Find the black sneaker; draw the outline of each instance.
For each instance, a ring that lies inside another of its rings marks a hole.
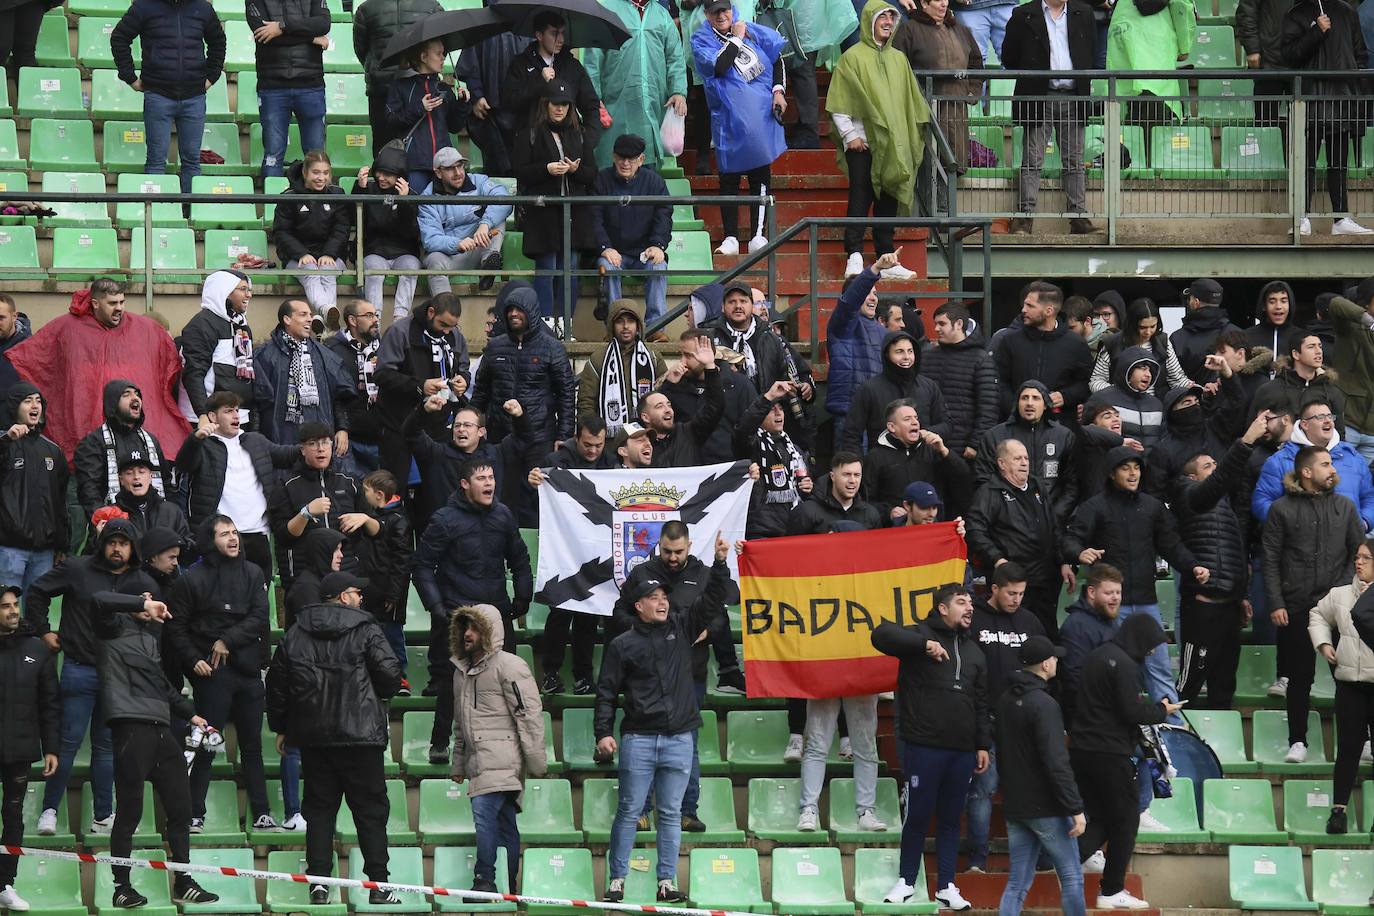
[[[381,889],[372,889],[369,893],[369,905],[400,905],[401,901],[399,897],[394,891]]]
[[[721,692],[742,695],[746,694],[746,685],[743,672],[737,668],[733,670],[720,672],[717,679],[717,690]]]
[[[618,903],[623,901],[625,880],[624,878],[611,878],[608,883],[603,899],[606,902]]]
[[[1341,808],[1333,808],[1329,816],[1326,826],[1326,833],[1330,835],[1345,835],[1348,831],[1348,824],[1347,809]]]
[[[437,697],[439,690],[438,685],[430,681],[421,691],[421,695],[425,697]]]
[[[681,817],[681,830],[684,832],[697,833],[701,833],[705,832],[707,828],[704,822],[694,815],[683,814]]]
[[[480,263],[480,269],[486,271],[499,271],[503,266],[503,257],[501,251],[493,251],[484,257]],[[479,279],[478,287],[479,291],[486,291],[492,288],[496,279],[496,274],[486,274]]]
[[[658,882],[657,901],[664,903],[679,903],[688,900],[686,893],[680,889],[671,881],[662,880]]]
[[[148,904],[148,899],[130,885],[116,885],[112,897],[113,907],[130,909],[142,907]]]
[[[556,673],[548,673],[544,678],[540,685],[540,692],[545,695],[556,694],[562,694],[565,690],[565,685],[560,676]]]
[[[330,901],[330,893],[328,885],[316,884],[311,886],[309,893],[309,901],[311,905],[320,906],[328,905]]]
[[[475,878],[471,890],[484,893],[499,893],[496,883],[492,879]]]
[[[204,889],[188,875],[182,875],[175,880],[172,898],[174,903],[181,904],[189,903],[194,904],[204,904],[215,903],[220,899],[218,895]]]
[[[446,764],[451,763],[449,749],[446,747],[436,746],[432,745],[429,749],[428,754],[428,760],[430,764],[437,765]]]
[[[591,679],[581,678],[576,681],[573,692],[577,696],[591,696],[595,694],[596,690],[596,685]]]
[[[410,684],[407,679],[403,678],[396,695],[398,697],[408,698],[412,696],[412,692]]]

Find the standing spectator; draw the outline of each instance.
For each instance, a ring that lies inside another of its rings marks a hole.
[[[881,371],[884,364],[882,346],[888,330],[876,317],[880,301],[876,289],[882,271],[898,263],[899,251],[894,251],[880,257],[866,271],[862,268],[853,276],[846,277],[840,298],[827,323],[827,344],[830,360],[825,407],[834,425],[833,441],[838,445],[841,441],[854,392],[867,380]]]
[[[1153,386],[1156,396],[1163,398],[1170,389],[1191,387],[1193,383],[1184,372],[1162,327],[1162,321],[1160,309],[1151,299],[1141,297],[1132,301],[1126,310],[1122,329],[1106,337],[1096,357],[1089,382],[1090,390],[1095,393],[1113,385],[1113,372],[1123,350],[1135,347],[1148,348],[1159,368],[1156,372]]]
[[[1018,180],[1018,212],[1023,213],[1011,222],[1010,232],[1029,235],[1038,204],[1042,163],[1052,135],[1062,154],[1066,209],[1071,215],[1069,226],[1071,234],[1088,234],[1098,231],[1085,214],[1084,128],[1090,111],[1086,102],[1091,81],[1080,78],[1021,77],[1016,80],[1012,110],[1013,121],[1024,128],[1023,157]],[[1097,29],[1092,8],[1080,0],[1046,0],[1042,3],[1018,6],[1008,20],[1000,55],[1003,67],[1009,70],[1052,71],[1089,70],[1094,66]]]
[[[601,4],[620,19],[630,38],[616,50],[589,48],[584,50],[582,62],[603,105],[620,132],[632,133],[646,139],[648,163],[656,170],[665,156],[659,129],[665,109],[671,108],[680,116],[686,116],[686,76],[683,41],[667,8],[653,0],[606,0]],[[610,130],[602,133],[595,147],[595,162],[611,161],[613,140]]]
[[[420,270],[423,252],[418,225],[418,206],[389,201],[363,205],[364,268],[368,271],[393,270]],[[418,195],[424,187],[413,188],[406,177],[408,171],[402,141],[393,141],[380,149],[370,168],[365,167],[358,172],[355,193],[375,193],[398,196]],[[393,324],[409,315],[418,279],[416,275],[397,275],[391,318]],[[367,273],[364,282],[364,298],[381,309],[386,275]],[[426,171],[423,186],[427,187],[433,172]]]
[[[1007,766],[1007,778],[1003,786],[1003,804],[1007,820],[1010,872],[999,906],[999,916],[1019,916],[1032,883],[1041,852],[1052,861],[1060,883],[1061,912],[1067,916],[1082,916],[1085,912],[1082,871],[1077,844],[1071,841],[1085,833],[1086,819],[1064,740],[1065,727],[1061,710],[1046,685],[1056,674],[1065,650],[1039,635],[1028,637],[1018,650],[1020,669],[1011,671],[1003,697],[993,704],[996,739]]]
[[[955,454],[971,462],[978,457],[977,447],[984,434],[997,423],[1000,415],[995,363],[989,354],[985,337],[975,324],[967,307],[962,303],[950,301],[939,306],[934,313],[935,340],[923,348],[922,365],[926,377],[936,384],[945,403],[947,415],[945,441]],[[832,345],[831,355],[833,376],[834,355]]]
[[[1292,5],[1284,0],[1240,0],[1236,6],[1234,32],[1244,52],[1246,65],[1249,69],[1286,70],[1290,66],[1285,60],[1282,34],[1285,15]],[[1294,82],[1284,78],[1267,78],[1257,72],[1253,84],[1256,123],[1279,126],[1284,135],[1284,144],[1286,148],[1288,123],[1282,98],[1291,94]]]
[[[1079,837],[1080,861],[1088,858],[1106,843],[1106,853],[1096,908],[1142,909],[1148,906],[1125,889],[1125,877],[1134,849],[1140,815],[1135,763],[1131,760],[1139,740],[1139,726],[1161,723],[1177,715],[1182,706],[1166,698],[1159,701],[1140,698],[1141,662],[1162,650],[1167,638],[1157,619],[1140,614],[1124,621],[1114,636],[1089,654],[1083,664],[1077,705],[1070,733],[1070,760],[1083,799],[1088,826]]]
[[[1240,399],[1244,406],[1241,416],[1253,413],[1251,406],[1259,389],[1272,379],[1274,372],[1274,357],[1279,352],[1258,344],[1251,344],[1249,332],[1260,330],[1262,326],[1256,325],[1244,332],[1229,332],[1218,336],[1214,348],[1214,355],[1220,356],[1224,365],[1217,365],[1222,382],[1227,378],[1227,370],[1240,381]],[[1311,323],[1322,328],[1318,335],[1323,347],[1323,366],[1329,365],[1335,350],[1334,331],[1326,320]],[[1223,389],[1219,381],[1218,392]]]
[[[746,539],[781,536],[786,535],[790,513],[812,492],[814,486],[809,463],[810,441],[794,441],[785,430],[784,405],[794,387],[794,383],[780,381],[757,399],[746,411],[735,428],[735,454],[758,465],[760,473],[754,485],[746,526]]]
[[[273,442],[286,445],[296,439],[299,429],[307,423],[338,426],[334,439],[340,453],[346,452],[348,443],[348,404],[353,392],[350,376],[336,355],[311,336],[312,325],[320,319],[311,314],[310,305],[303,299],[285,299],[277,310],[277,325],[266,344],[255,352],[253,393],[260,431]]]
[[[499,271],[503,265],[501,250],[506,221],[511,212],[511,206],[496,204],[468,204],[447,199],[468,196],[509,196],[508,189],[484,174],[468,175],[468,159],[452,147],[445,147],[436,153],[433,160],[435,179],[421,194],[433,198],[434,202],[420,205],[418,219],[426,270],[460,271],[475,268],[485,271]],[[451,292],[451,284],[448,276],[433,275],[428,278],[431,296]],[[486,291],[494,284],[495,274],[487,274],[479,282],[479,290]]]
[[[1273,280],[1263,285],[1258,296],[1254,315],[1257,322],[1244,330],[1249,349],[1253,351],[1262,347],[1277,355],[1283,352],[1281,348],[1298,327],[1293,321],[1296,301],[1291,285],[1281,280]]]
[[[257,88],[264,149],[262,172],[265,177],[283,176],[290,121],[293,113],[299,127],[302,149],[307,151],[322,150],[325,145],[324,119],[326,111],[323,54],[328,47],[331,16],[325,0],[247,0],[246,17],[256,43]]]
[[[207,0],[196,2],[170,2],[166,0],[142,0],[130,4],[110,34],[111,53],[120,79],[144,95],[143,106],[146,152],[145,174],[165,174],[172,129],[175,123],[180,157],[180,186],[182,194],[191,193],[193,178],[201,173],[201,147],[206,117],[206,92],[223,74],[227,39],[216,12]],[[139,38],[143,50],[142,67],[136,72],[131,43]]]
[[[538,690],[525,661],[503,650],[504,628],[500,610],[488,604],[454,608],[449,639],[456,675],[453,679],[453,705],[456,712],[451,780],[459,784],[468,781],[466,796],[471,800],[477,840],[473,890],[497,893],[495,869],[498,849],[506,850],[509,887],[515,889],[520,859],[520,838],[517,821],[526,776],[543,777],[547,771],[544,727]]]
[[[306,785],[303,808],[306,819],[307,871],[313,875],[330,875],[333,870],[333,847],[339,803],[346,798],[358,829],[364,872],[372,882],[388,881],[387,821],[390,808],[382,765],[389,742],[386,701],[397,693],[403,674],[377,622],[360,607],[367,582],[342,571],[326,576],[320,585],[322,602],[306,607],[278,646],[266,676],[266,711],[270,728],[283,743],[299,748]],[[369,892],[370,904],[398,904],[400,900],[393,891],[374,889]],[[330,887],[317,884],[310,887],[311,905],[329,904]]]
[[[757,393],[766,392],[776,381],[789,381],[786,344],[781,338],[771,332],[767,321],[755,316],[751,291],[747,285],[737,281],[726,284],[722,302],[723,320],[712,334],[716,342],[744,356],[743,374],[747,376]],[[802,393],[803,400],[809,400],[806,393]]]
[[[404,673],[408,660],[404,633],[410,579],[409,572],[414,546],[412,530],[400,493],[399,483],[389,471],[377,469],[362,479],[362,491],[376,525],[375,531],[369,523],[364,529],[368,536],[363,542],[360,567],[370,582],[363,595],[363,609],[373,615],[381,627]],[[398,696],[410,696],[410,683],[403,677]]]
[[[937,433],[923,428],[915,402],[901,397],[888,404],[886,428],[866,455],[864,462],[864,494],[895,526],[907,517],[902,498],[909,484],[918,481],[934,482],[937,491],[952,507],[945,519],[961,516],[972,490],[972,476],[966,463],[955,454]]]
[[[1085,500],[1101,492],[1105,486],[1106,476],[1105,463],[1110,452],[1119,447],[1126,446],[1143,452],[1143,446],[1137,440],[1124,436],[1122,420],[1116,408],[1095,396],[1084,405],[1083,421],[1077,433],[1079,446],[1076,458],[1077,475],[1080,479],[1079,498]],[[1147,469],[1147,491],[1156,496],[1155,491],[1149,488],[1151,465]]]
[[[384,414],[378,400],[379,392],[376,378],[380,345],[381,321],[378,307],[367,300],[353,299],[343,306],[341,329],[325,341],[324,346],[338,357],[342,375],[351,389],[345,410],[348,416],[349,450],[343,458],[345,468],[358,478],[377,467],[380,447],[387,441],[383,431]]]
[[[775,12],[784,11],[790,15],[794,30],[783,58],[792,94],[796,101],[796,119],[788,131],[787,146],[791,149],[820,149],[819,116],[819,100],[816,70],[818,60],[829,61],[837,57],[844,41],[855,33],[858,24],[857,11],[852,3],[845,0],[772,0],[763,6],[771,6]],[[747,19],[755,15],[741,8],[741,16]]]
[[[668,269],[667,252],[672,236],[672,209],[666,184],[656,170],[645,167],[645,140],[635,135],[622,134],[616,138],[612,150],[612,165],[601,169],[592,188],[592,196],[650,196],[666,198],[662,204],[602,205],[591,207],[592,232],[599,255],[598,263],[605,275],[606,297],[613,304],[622,298],[622,271],[646,270],[651,272],[642,279],[645,285],[646,321],[653,322],[663,315],[666,304],[667,278],[662,272]],[[651,339],[666,341],[667,336],[658,330]]]
[[[517,134],[529,128],[535,119],[536,108],[544,102],[546,84],[556,79],[566,82],[574,94],[574,106],[587,137],[588,150],[595,149],[601,132],[600,115],[600,100],[588,74],[571,47],[565,47],[567,31],[565,18],[557,10],[546,8],[539,11],[532,19],[533,40],[510,61],[500,85],[500,108],[506,112],[511,134]]]
[[[402,64],[383,65],[384,52],[393,38],[442,8],[436,0],[366,0],[353,10],[353,38],[354,52],[366,75],[369,121],[372,131],[372,153],[377,157],[389,142],[404,135],[392,127],[387,116],[387,101],[391,85],[402,77],[406,70]],[[381,306],[381,300],[369,291],[365,297]]]
[[[715,425],[707,428],[704,420],[698,425],[698,415],[708,408],[707,374],[703,363],[696,359],[700,330],[692,327],[679,335],[679,361],[669,367],[656,392],[651,393],[641,407],[650,402],[660,404],[654,394],[664,395],[673,412],[673,426],[680,429],[690,423],[705,437],[698,452],[694,452],[690,462],[682,459],[678,467],[688,463],[709,464],[735,460],[734,431],[757,396],[754,385],[740,369],[744,356],[720,344],[715,347],[717,372],[712,374],[719,384],[723,405],[709,421]],[[658,434],[671,432],[666,425]]]
[[[0,292],[0,355],[32,336],[32,326],[29,317],[19,310],[14,298],[8,293]],[[0,18],[5,14],[0,10]]]
[[[975,471],[980,484],[992,479],[997,471],[997,456],[1000,444],[1013,439],[1023,445],[1031,459],[1031,472],[1039,481],[1052,505],[1054,520],[1061,526],[1066,523],[1083,487],[1077,468],[1078,436],[1049,412],[1053,394],[1037,380],[1028,380],[1019,386],[1010,418],[986,431],[978,445]]]
[[[4,67],[8,78],[17,78],[20,68],[37,66],[36,51],[42,19],[48,9],[60,5],[50,0],[28,0],[8,5],[0,13],[0,67]]]
[[[1071,427],[1076,425],[1077,407],[1086,401],[1090,393],[1088,382],[1093,363],[1091,352],[1085,341],[1057,319],[1064,300],[1062,290],[1053,284],[1036,280],[1026,286],[1021,309],[1022,325],[1000,336],[992,345],[997,367],[1001,406],[1004,411],[1010,412],[1018,389],[1029,380],[1041,381],[1049,393],[1046,408],[1062,423]]]
[[[503,32],[464,50],[454,68],[454,76],[468,87],[473,108],[468,127],[470,137],[482,153],[485,173],[490,176],[509,176],[511,172],[510,139],[515,125],[514,114],[502,105],[503,84],[513,60],[517,59],[531,42],[531,37]],[[484,0],[484,5],[490,6],[490,0]]]
[[[61,711],[58,675],[54,658],[20,614],[21,589],[13,584],[0,587],[0,683],[6,684],[6,702],[0,709],[0,781],[3,785],[3,807],[0,811],[4,845],[21,845],[24,834],[23,806],[32,767],[39,760],[44,779],[52,777],[57,770]],[[18,858],[4,854],[0,859],[0,906],[12,912],[26,912],[31,906],[14,889]]]
[[[799,503],[790,513],[787,535],[832,533],[839,523],[849,522],[866,531],[883,527],[883,517],[879,509],[859,497],[862,486],[863,464],[861,457],[855,453],[839,449],[832,457],[828,478],[812,491],[809,498]]]
[[[1307,757],[1307,724],[1310,694],[1315,674],[1315,654],[1308,631],[1310,612],[1320,599],[1349,574],[1356,551],[1365,539],[1356,506],[1336,491],[1338,475],[1329,450],[1318,446],[1305,446],[1296,453],[1293,470],[1284,475],[1285,495],[1273,503],[1263,524],[1263,571],[1269,617],[1278,628],[1278,643],[1288,681],[1285,693],[1290,747],[1284,761],[1301,764]]]
[[[1216,280],[1205,278],[1194,281],[1183,293],[1187,311],[1180,327],[1168,337],[1186,376],[1201,384],[1212,379],[1204,363],[1206,356],[1212,354],[1217,337],[1223,332],[1238,328],[1230,322],[1226,311],[1222,307],[1223,289]]]
[[[452,136],[464,128],[470,111],[469,95],[466,88],[450,86],[441,75],[445,61],[445,45],[442,39],[431,39],[408,51],[406,63],[415,74],[400,77],[392,82],[387,99],[387,116],[391,133],[400,138],[406,148],[407,182],[422,191],[431,180],[433,158],[440,149],[452,147]]]
[[[67,506],[68,463],[60,448],[43,434],[47,420],[46,403],[37,386],[21,381],[11,386],[5,397],[3,432],[0,442],[0,582],[24,591],[51,569],[58,558],[65,555],[72,541]]]
[[[1374,276],[1363,280],[1356,286],[1350,298],[1339,296],[1332,297],[1327,308],[1334,327],[1336,341],[1330,366],[1338,375],[1336,384],[1346,396],[1346,424],[1343,431],[1344,440],[1357,449],[1366,461],[1374,461],[1374,378],[1364,369],[1374,357],[1374,334],[1368,329],[1374,326]]]
[[[195,423],[208,414],[207,400],[216,392],[223,391],[237,395],[242,403],[251,405],[253,386],[253,334],[246,315],[252,296],[252,283],[247,275],[237,270],[220,270],[207,276],[202,289],[200,308],[184,327],[177,341],[184,364],[181,381],[185,399],[183,412],[189,422]],[[252,413],[245,407],[241,416],[243,427],[255,429]]]
[[[332,468],[333,442],[328,427],[318,423],[305,423],[300,427],[298,436],[300,457],[297,465],[282,480],[269,496],[269,517],[284,585],[289,587],[295,576],[295,553],[306,533],[319,529],[335,529],[350,537],[345,549],[346,569],[354,569],[356,562],[356,539],[351,537],[367,519],[363,500],[355,479]]]
[[[786,41],[777,31],[759,24],[736,20],[732,0],[707,0],[704,21],[691,36],[691,51],[695,70],[703,84],[710,113],[711,132],[720,176],[719,192],[722,196],[739,194],[741,181],[747,182],[747,195],[758,196],[772,184],[770,166],[787,148],[781,121],[786,108],[786,77],[781,55]],[[724,237],[716,252],[727,256],[739,254],[738,204],[722,204],[721,215]],[[758,206],[748,205],[750,231],[748,249],[752,252],[767,244]]]
[[[160,443],[145,427],[144,403],[140,389],[129,380],[115,379],[105,384],[102,395],[105,422],[82,438],[73,456],[78,499],[84,516],[88,518],[97,508],[114,502],[119,492],[119,468],[130,459],[146,461],[152,473],[151,486],[161,494],[170,487],[170,471]]]
[[[1090,652],[1111,638],[1118,630],[1123,578],[1119,570],[1105,563],[1096,563],[1086,569],[1084,579],[1084,586],[1077,600],[1067,608],[1067,616],[1058,641],[1066,650],[1062,672],[1061,697],[1066,723],[1072,725],[1083,666]]]
[[[935,382],[921,373],[921,354],[914,336],[905,330],[888,332],[883,341],[881,371],[864,382],[853,395],[841,440],[842,447],[857,451],[864,449],[865,439],[869,450],[876,446],[885,426],[887,408],[895,399],[912,399],[927,429],[942,435],[948,428],[948,418],[942,393]]]
[[[337,275],[344,269],[352,226],[353,206],[329,198],[345,193],[333,180],[331,160],[323,148],[309,149],[302,162],[292,164],[287,171],[289,185],[274,216],[273,237],[278,254],[287,269],[324,272],[300,276],[306,299],[315,315],[310,330],[321,336],[325,328],[338,329],[340,322],[339,307],[336,301]]]
[[[905,56],[890,43],[897,24],[897,9],[882,0],[868,0],[859,17],[859,42],[846,50],[833,70],[825,104],[844,147],[842,167],[849,178],[847,216],[888,218],[913,211],[915,181],[926,147],[925,127],[932,117]],[[845,227],[846,277],[862,272],[863,226]],[[879,257],[894,250],[894,227],[873,227],[874,248]],[[884,279],[910,280],[916,272],[897,264],[882,269]]]
[[[1296,457],[1301,448],[1315,446],[1328,451],[1337,473],[1334,484],[1335,492],[1348,498],[1356,509],[1356,515],[1364,531],[1374,530],[1374,481],[1369,468],[1353,447],[1341,441],[1334,412],[1328,401],[1315,396],[1303,404],[1298,422],[1289,440],[1265,461],[1252,495],[1251,510],[1258,521],[1265,522],[1273,504],[1289,489],[1287,474],[1296,468]],[[1277,402],[1261,400],[1264,405]]]
[[[1299,411],[1303,404],[1319,398],[1329,404],[1334,415],[1337,429],[1344,429],[1345,395],[1336,384],[1334,376],[1324,368],[1324,353],[1321,339],[1317,334],[1298,329],[1288,336],[1286,346],[1275,352],[1277,372],[1273,380],[1261,387],[1255,396],[1269,402],[1277,392],[1287,397],[1295,411]]]
[[[914,895],[932,814],[936,819],[938,865],[935,898],[942,907],[958,910],[971,908],[954,883],[961,819],[972,776],[988,769],[993,736],[989,712],[986,658],[969,631],[974,611],[970,593],[962,585],[946,584],[933,593],[931,613],[920,623],[907,627],[884,621],[872,632],[873,647],[900,660],[897,687],[900,696],[898,731],[908,798],[897,881],[884,899],[890,903],[904,903]]]
[[[608,434],[612,436],[632,417],[639,404],[665,375],[667,368],[661,356],[646,345],[643,334],[645,316],[643,307],[637,300],[616,298],[612,303],[606,322],[609,340],[586,361],[578,380],[577,409],[579,416],[595,415],[602,418]]]
[[[1117,72],[1173,70],[1193,49],[1198,13],[1192,0],[1121,0],[1113,5],[1107,43],[1106,66]],[[1187,83],[1174,79],[1129,77],[1119,80],[1122,98],[1135,98],[1127,104],[1127,120],[1143,127],[1146,136],[1151,136],[1154,125],[1180,121],[1187,116],[1180,97],[1187,98]]]
[[[437,441],[424,427],[430,417],[443,411],[448,405],[443,395],[433,395],[412,411],[403,425],[401,435],[409,449],[408,454],[419,472],[420,484],[412,501],[412,511],[417,533],[422,534],[435,512],[444,507],[459,488],[459,472],[467,461],[478,458],[491,464],[495,473],[498,494],[502,493],[505,470],[501,452],[486,438],[486,420],[482,412],[468,405],[458,408],[445,441]]]
[[[191,537],[183,512],[176,504],[163,498],[152,485],[152,468],[148,459],[131,456],[120,461],[118,467],[119,491],[112,505],[123,511],[137,537],[141,539],[150,529],[158,527],[167,528],[176,532],[184,544],[189,544]]]
[[[593,140],[573,106],[575,96],[571,84],[559,78],[545,83],[542,98],[528,128],[515,134],[512,153],[518,195],[546,197],[552,202],[545,206],[522,206],[520,216],[524,255],[532,260],[537,271],[577,270],[580,252],[592,230],[589,207],[570,207],[570,225],[564,226],[565,211],[558,200],[589,195],[597,176]],[[540,312],[558,338],[570,337],[578,289],[577,277],[570,278],[571,289],[566,289],[563,278],[545,274],[533,279]],[[564,246],[569,246],[571,264],[565,263]]]
[[[1165,414],[1163,402],[1155,394],[1155,381],[1160,377],[1160,365],[1149,348],[1134,345],[1121,351],[1113,367],[1112,385],[1094,394],[1094,399],[1114,407],[1120,419],[1122,434],[1139,442],[1143,447],[1143,457],[1150,452],[1163,435]]]
[[[567,352],[562,342],[536,317],[538,305],[533,290],[519,290],[508,298],[505,310],[506,334],[489,339],[474,385],[471,400],[474,407],[488,413],[489,437],[498,444],[512,429],[511,420],[493,415],[493,409],[515,399],[522,405],[532,447],[541,454],[551,450],[553,443],[571,437],[576,419],[576,382]]]
[[[1158,498],[1167,498],[1173,485],[1182,472],[1184,464],[1199,454],[1207,454],[1219,462],[1238,434],[1234,426],[1234,417],[1243,415],[1245,407],[1240,379],[1223,357],[1211,357],[1207,365],[1220,364],[1222,374],[1218,394],[1205,405],[1206,391],[1200,387],[1172,388],[1163,397],[1164,435],[1149,452],[1145,490]],[[1285,400],[1281,397],[1264,402]]]
[[[981,58],[987,57],[989,48],[999,59],[1003,52],[1010,19],[1016,4],[993,0],[959,0],[957,9],[958,19],[972,35],[974,48]]]
[[[285,596],[285,612],[279,625],[284,629],[288,629],[294,624],[295,616],[307,607],[321,600],[320,587],[323,578],[333,572],[341,571],[344,558],[344,550],[348,537],[336,529],[319,527],[308,531],[299,539],[298,545],[293,551],[293,565],[294,577]]]

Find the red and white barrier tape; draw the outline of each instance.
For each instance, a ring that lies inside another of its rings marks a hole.
[[[372,890],[389,890],[404,893],[416,893],[434,897],[451,897],[488,902],[506,902],[594,909],[619,912],[663,914],[667,916],[749,916],[731,911],[554,898],[394,883],[221,866],[119,857],[110,855],[4,845],[0,849],[14,856],[38,856],[86,863],[177,872],[282,881]]]

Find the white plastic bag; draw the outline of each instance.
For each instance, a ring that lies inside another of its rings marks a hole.
[[[660,138],[666,153],[675,157],[682,154],[685,143],[685,117],[676,113],[677,112],[671,106],[666,110],[660,129]]]

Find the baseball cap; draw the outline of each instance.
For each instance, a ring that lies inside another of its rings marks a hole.
[[[560,78],[556,78],[547,82],[544,88],[544,96],[547,101],[561,103],[570,103],[574,101],[575,95],[571,86],[567,81]]]
[[[934,487],[930,483],[922,481],[914,481],[905,488],[902,499],[924,509],[938,506],[943,508],[943,501]]]
[[[655,578],[646,578],[636,582],[632,581],[626,583],[624,596],[632,603],[651,595],[655,590],[666,589],[662,581]]]
[[[705,14],[710,15],[725,9],[733,9],[733,0],[711,0],[705,7]]]
[[[752,301],[753,295],[751,287],[746,283],[739,281],[732,281],[723,285],[722,294],[722,302],[732,291],[740,291]]]
[[[654,435],[653,431],[636,421],[632,421],[625,424],[616,435],[613,444],[613,449],[617,449],[628,442],[630,438],[641,435],[647,435],[652,439]]]
[[[142,466],[151,469],[153,466],[151,459],[141,455],[124,455],[118,462],[118,471],[122,471],[129,468]]]
[[[1045,636],[1034,635],[1027,638],[1021,645],[1019,652],[1019,662],[1024,666],[1039,664],[1050,657],[1063,658],[1066,654],[1066,649],[1056,645]]]
[[[332,572],[324,577],[320,584],[319,591],[322,598],[327,599],[334,598],[351,588],[362,590],[368,588],[369,580],[354,576],[349,572]]]
[[[454,148],[447,146],[436,151],[432,161],[432,167],[436,169],[443,167],[450,167],[460,164],[466,164],[468,161],[467,157]]]
[[[1194,281],[1189,287],[1184,290],[1184,299],[1195,297],[1204,304],[1218,305],[1222,303],[1223,290],[1220,284],[1215,280],[1208,278],[1203,278]]]

